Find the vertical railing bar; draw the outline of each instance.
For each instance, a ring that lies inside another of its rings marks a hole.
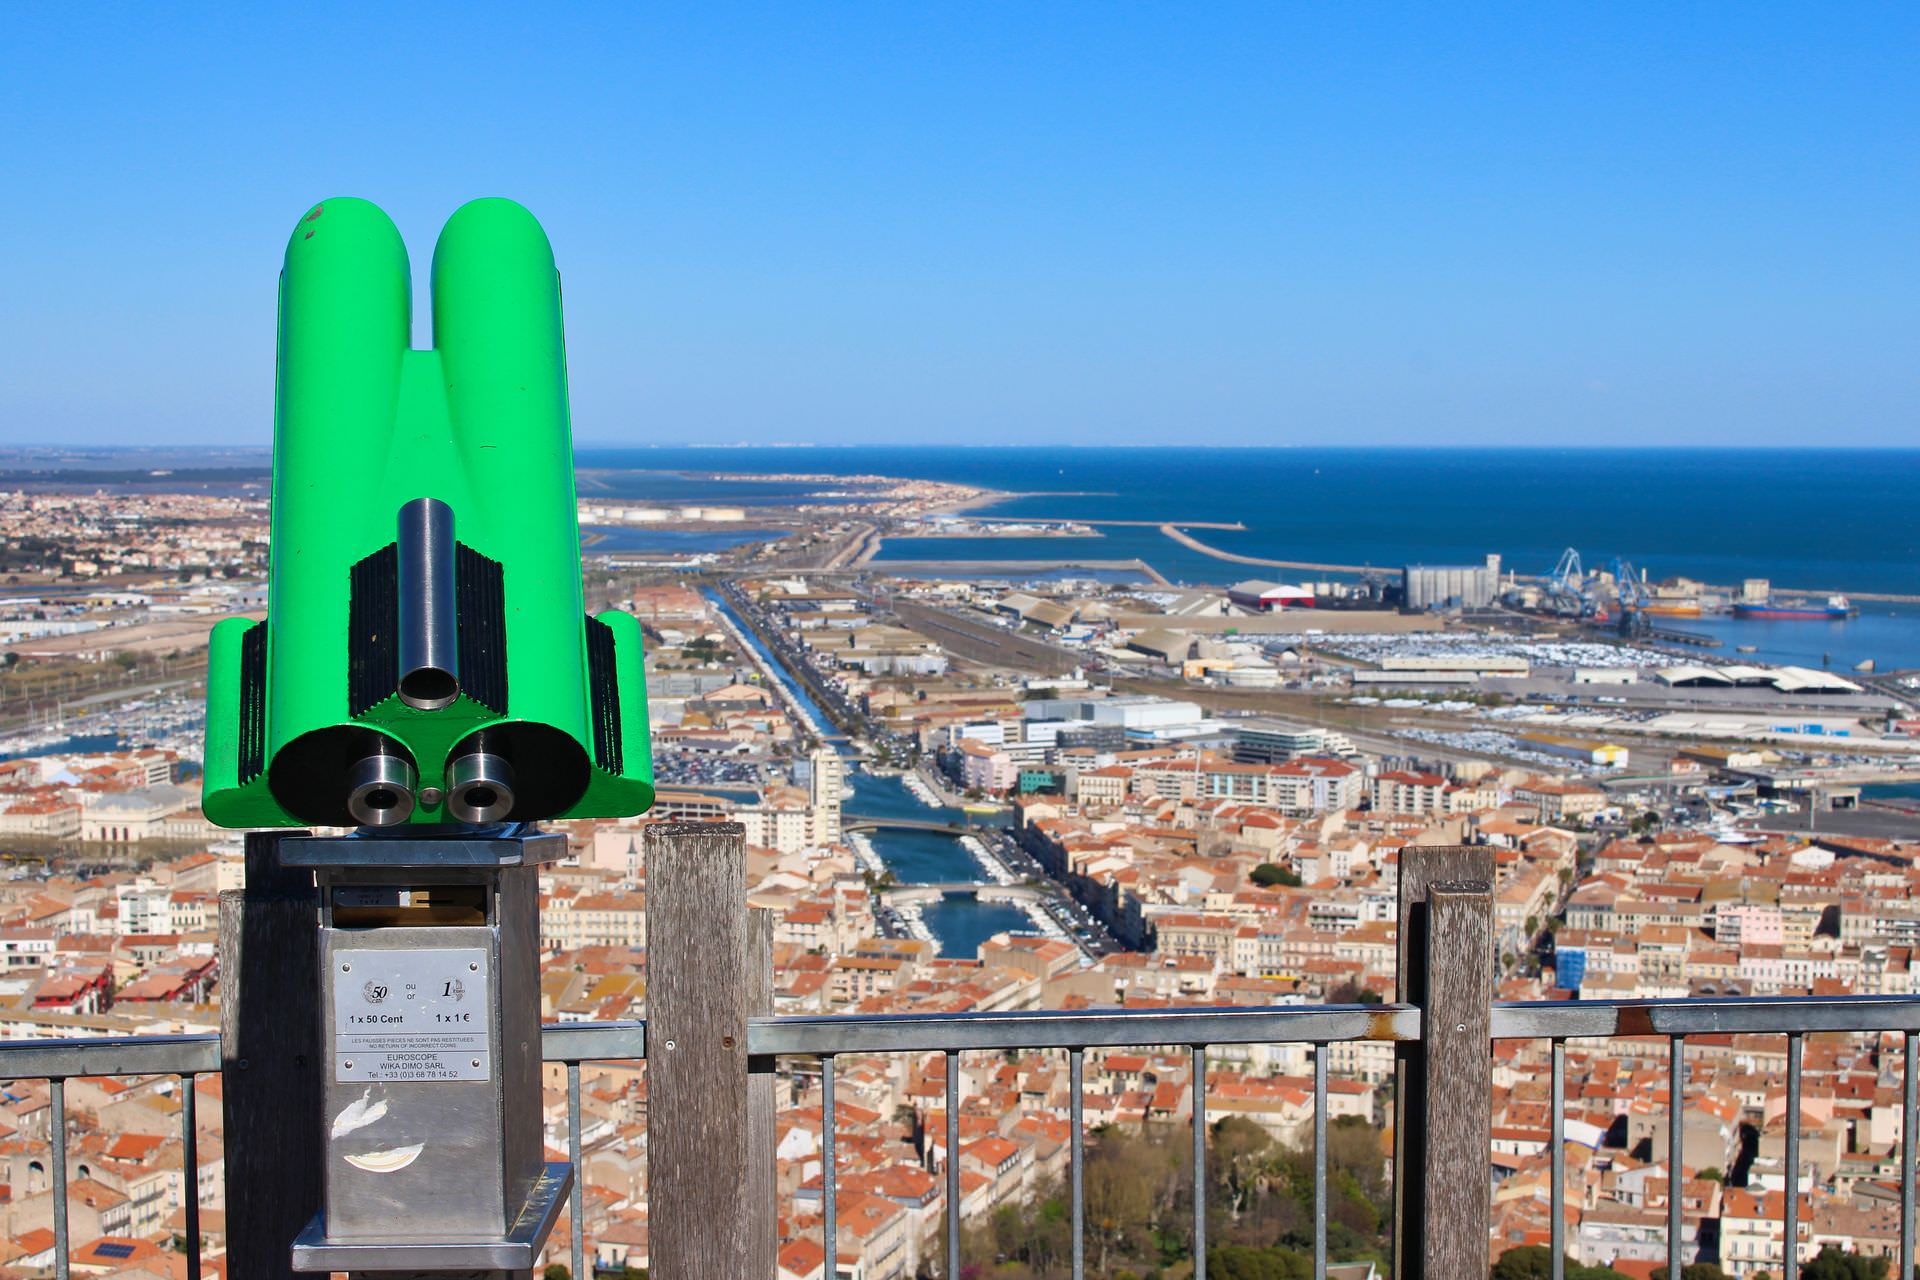
[[[1318,1044],[1313,1047],[1314,1087],[1313,1211],[1314,1231],[1313,1268],[1314,1280],[1327,1280],[1327,1230],[1328,1094],[1328,1045]]]
[[[833,1055],[821,1055],[823,1094],[823,1237],[825,1257],[824,1280],[838,1280],[836,1203],[837,1197],[837,1180],[835,1142],[836,1122]]]
[[[1556,1038],[1551,1043],[1551,1133],[1550,1142],[1551,1156],[1550,1203],[1552,1217],[1550,1227],[1550,1272],[1552,1280],[1565,1280],[1565,1251],[1564,1230],[1565,1208],[1565,1141],[1564,1137],[1565,1045],[1563,1040]]]
[[[55,1280],[70,1280],[66,1130],[66,1079],[49,1079],[51,1095],[51,1136],[54,1191],[53,1204],[55,1247]]]
[[[1788,1033],[1788,1071],[1786,1113],[1786,1172],[1785,1233],[1783,1271],[1784,1280],[1798,1280],[1798,1186],[1800,1178],[1799,1143],[1803,1038],[1798,1032]]]
[[[1193,1280],[1206,1280],[1206,1113],[1205,1100],[1206,1078],[1206,1046],[1196,1044],[1191,1047],[1192,1078],[1193,1212],[1194,1267]]]
[[[581,1095],[581,1067],[578,1061],[569,1060],[566,1064],[568,1119],[569,1124],[568,1151],[573,1173],[570,1191],[570,1243],[571,1275],[577,1278],[583,1276],[584,1254],[583,1192],[584,1170],[581,1149],[581,1133],[583,1118]]]
[[[1669,1174],[1668,1237],[1668,1273],[1677,1278],[1682,1272],[1682,1241],[1683,1225],[1681,1195],[1681,1173],[1683,1161],[1684,1093],[1684,1036],[1670,1036],[1669,1041],[1670,1056],[1669,1071],[1669,1131],[1668,1152]]]
[[[1072,1226],[1072,1280],[1084,1280],[1084,1154],[1083,1123],[1084,1053],[1080,1047],[1069,1050],[1070,1081],[1070,1167]]]
[[[1903,1038],[1903,1117],[1901,1155],[1901,1237],[1898,1276],[1912,1277],[1915,1260],[1916,1150],[1920,1145],[1915,1132],[1916,1122],[1920,1117],[1920,1062],[1916,1062],[1916,1049],[1920,1049],[1920,1033],[1906,1032]]]
[[[945,1168],[947,1207],[947,1280],[958,1280],[960,1268],[960,1173],[958,1145],[959,1127],[958,1123],[960,1059],[958,1051],[950,1050],[945,1053],[946,1127],[946,1159]]]
[[[187,1243],[187,1280],[200,1280],[202,1263],[201,1254],[197,1140],[197,1103],[193,1074],[179,1076],[182,1089],[182,1118],[183,1172],[186,1183],[183,1205]]]

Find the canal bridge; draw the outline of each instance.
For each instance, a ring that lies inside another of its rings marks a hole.
[[[880,830],[926,831],[961,836],[1005,828],[961,824],[935,819],[915,819],[843,814],[842,829],[849,832]]]
[[[931,903],[950,896],[973,897],[982,902],[1037,903],[1055,895],[1048,889],[1024,884],[997,884],[977,882],[948,882],[903,884],[883,887],[879,891],[886,903],[895,906],[913,903]]]

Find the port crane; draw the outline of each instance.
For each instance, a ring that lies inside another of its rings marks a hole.
[[[1609,563],[1608,572],[1613,576],[1619,612],[1619,625],[1622,635],[1646,635],[1651,626],[1646,609],[1650,601],[1650,595],[1642,575],[1632,563],[1616,555]]]
[[[1596,602],[1585,586],[1586,576],[1579,550],[1569,546],[1562,553],[1553,571],[1549,574],[1545,588],[1545,603],[1552,612],[1568,616],[1587,616],[1594,611]]]
[[[1623,611],[1644,609],[1649,602],[1650,596],[1642,576],[1631,563],[1616,555],[1609,563],[1608,570],[1614,579],[1619,606]]]

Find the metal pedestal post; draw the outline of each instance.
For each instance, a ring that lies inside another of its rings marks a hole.
[[[370,1280],[420,1275],[529,1279],[567,1196],[573,1167],[543,1158],[536,866],[565,856],[565,837],[517,827],[422,836],[406,834],[284,840],[280,849],[283,866],[312,870],[319,886],[324,1162],[322,1206],[292,1246],[296,1271],[343,1272]]]

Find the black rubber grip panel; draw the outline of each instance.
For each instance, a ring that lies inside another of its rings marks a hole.
[[[259,776],[265,768],[267,659],[267,624],[262,620],[243,633],[241,642],[238,744],[238,781],[244,785]]]
[[[391,544],[355,563],[350,570],[348,661],[348,715],[358,717],[395,693],[398,681],[398,590],[397,545]]]
[[[458,675],[461,692],[500,716],[508,714],[508,699],[503,570],[502,564],[481,554],[464,544],[458,544],[455,569],[458,636]]]
[[[621,772],[623,762],[620,709],[615,657],[615,638],[611,627],[590,615],[585,620],[595,764],[604,771],[616,775]]]

